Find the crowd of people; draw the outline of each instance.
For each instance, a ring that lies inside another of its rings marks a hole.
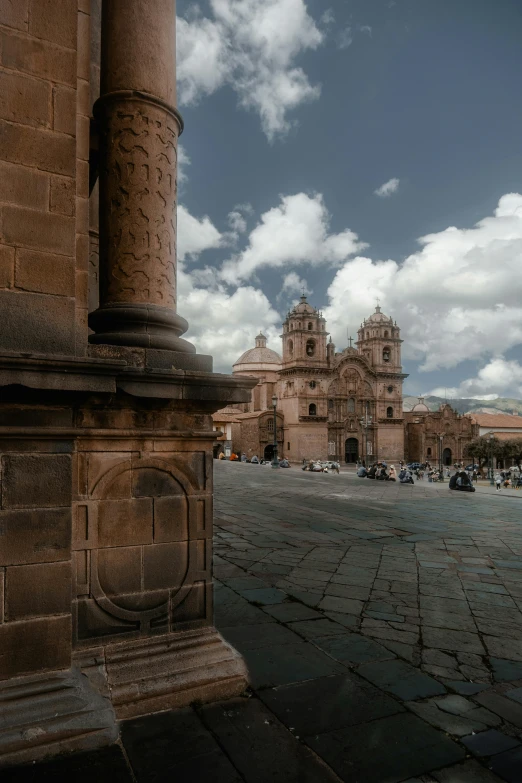
[[[399,472],[393,464],[388,467],[387,462],[376,462],[372,464],[367,468],[363,462],[357,462],[357,475],[362,478],[366,478],[374,480],[393,481],[397,481],[404,484],[413,484],[414,480],[410,470],[401,462],[399,466]]]

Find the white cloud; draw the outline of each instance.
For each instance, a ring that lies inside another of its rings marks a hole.
[[[304,293],[307,297],[312,293],[312,289],[310,289],[305,278],[300,278],[296,272],[291,272],[284,276],[280,292],[278,293],[277,300],[280,301],[287,300],[296,294],[301,295]]]
[[[190,104],[228,84],[236,92],[241,106],[258,112],[265,133],[270,140],[288,131],[291,126],[286,114],[304,102],[317,99],[321,89],[311,84],[303,69],[295,65],[296,58],[305,51],[318,48],[324,37],[308,12],[303,0],[211,0],[212,19],[192,14],[192,19],[182,18],[178,19],[177,46],[178,65],[177,71],[181,103]]]
[[[226,287],[218,278],[218,269],[211,267],[189,270],[183,264],[184,259],[196,260],[204,251],[222,246],[229,238],[229,234],[222,234],[207,216],[200,218],[193,216],[184,206],[178,205],[178,259],[177,292],[179,313],[189,321],[189,330],[186,337],[196,345],[198,352],[212,355],[214,359],[214,370],[220,372],[231,372],[231,366],[243,352],[254,345],[254,337],[262,327],[274,350],[280,350],[279,330],[280,316],[273,308],[263,292],[251,286],[239,286],[232,289]],[[243,205],[246,212],[251,205]]]
[[[395,318],[402,329],[403,357],[421,362],[420,370],[428,371],[454,367],[466,360],[488,361],[522,342],[522,303],[520,277],[522,258],[522,194],[507,194],[501,198],[493,215],[485,218],[470,229],[451,228],[420,238],[421,249],[407,258],[401,266],[393,260],[374,261],[369,258],[357,257],[346,262],[337,273],[328,290],[329,306],[324,310],[328,325],[339,345],[343,344],[346,325],[357,324],[373,310],[376,296],[380,297],[383,311]],[[504,393],[500,379],[496,388],[493,376],[486,374],[477,393]],[[490,362],[490,370],[501,367]],[[516,367],[510,364],[510,372],[516,373]]]
[[[348,48],[352,44],[353,40],[352,28],[349,26],[339,32],[337,38],[337,42],[338,48],[342,50]]]
[[[251,278],[262,267],[288,267],[300,264],[339,264],[365,247],[354,232],[348,229],[336,234],[329,234],[330,216],[326,208],[321,193],[310,196],[304,193],[289,196],[282,196],[280,205],[269,210],[262,215],[260,221],[250,234],[247,247],[241,252],[224,263],[221,271],[222,277],[227,283],[234,283]]]
[[[279,327],[282,318],[273,308],[263,292],[251,286],[238,287],[230,293],[222,284],[207,288],[208,281],[187,272],[182,265],[178,265],[178,297],[180,314],[189,321],[189,329],[185,337],[195,344],[199,353],[213,355],[215,371],[230,373],[232,365],[245,350],[254,346],[254,338],[261,328],[268,337],[270,346],[280,352]]]
[[[199,256],[204,250],[221,247],[224,243],[224,237],[214,225],[207,215],[200,219],[191,215],[183,205],[178,205],[177,216],[177,254],[180,261]]]
[[[188,180],[188,175],[186,170],[191,164],[191,160],[182,144],[178,142],[177,157],[177,181],[179,187],[183,186]]]
[[[372,36],[372,27],[368,25],[360,25],[359,24],[358,29],[360,32],[365,33],[371,38]]]
[[[246,220],[242,214],[239,210],[232,210],[228,215],[228,222],[231,229],[238,234],[245,233],[247,228],[247,224]]]
[[[374,194],[381,198],[385,198],[390,196],[398,190],[400,182],[399,178],[392,178],[386,182],[379,187],[374,191]]]
[[[522,397],[522,366],[517,360],[507,360],[502,356],[497,356],[492,359],[478,372],[476,377],[464,380],[458,386],[447,390],[451,397],[459,397],[492,400],[496,399],[500,396]],[[439,396],[440,388],[439,388],[430,393]]]
[[[335,16],[332,9],[328,9],[321,15],[321,23],[327,27],[333,25],[335,22]]]

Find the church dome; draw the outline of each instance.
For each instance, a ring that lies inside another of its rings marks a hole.
[[[267,338],[262,332],[255,339],[255,347],[247,350],[240,357],[233,365],[235,371],[241,365],[277,365],[276,369],[280,369],[282,359],[279,354],[266,346]]]
[[[307,302],[307,298],[304,293],[300,298],[300,302],[296,305],[288,315],[289,316],[310,315],[321,316],[321,313],[315,308]]]
[[[429,413],[430,409],[428,407],[424,402],[424,398],[419,396],[418,400],[419,400],[417,404],[411,409],[411,412],[418,413]]]
[[[392,319],[381,312],[381,308],[378,304],[374,313],[367,319],[366,318],[365,324],[371,323],[375,324],[388,323],[392,322]]]

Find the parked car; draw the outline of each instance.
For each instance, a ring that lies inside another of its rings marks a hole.
[[[421,463],[417,462],[411,462],[413,463],[409,463],[407,466],[409,470],[416,470],[420,469],[421,465]]]
[[[465,467],[466,472],[467,471],[479,470],[478,469],[479,467],[476,463],[475,465],[471,464]]]

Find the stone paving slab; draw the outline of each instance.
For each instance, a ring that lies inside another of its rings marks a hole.
[[[310,474],[299,471],[263,471],[257,466],[215,462],[215,623],[223,635],[243,653],[250,672],[251,690],[241,698],[212,705],[199,705],[125,723],[120,744],[106,749],[3,772],[0,781],[27,783],[50,780],[149,783],[175,779],[178,783],[264,783],[270,781],[325,783],[522,783],[522,524],[518,504],[505,493],[490,494],[486,486],[472,495],[448,492],[447,486],[419,482],[411,487],[362,480],[351,474]]]

